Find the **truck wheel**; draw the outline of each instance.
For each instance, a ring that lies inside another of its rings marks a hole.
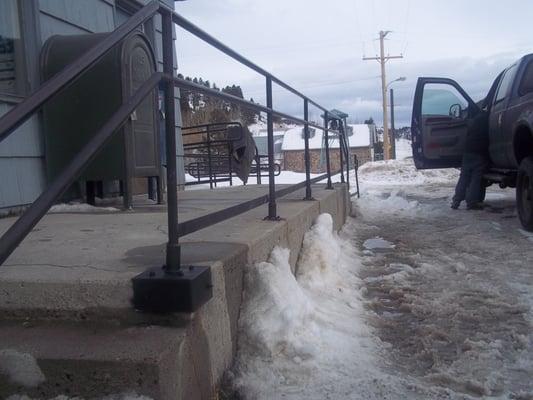
[[[521,223],[524,228],[529,231],[533,231],[533,157],[528,157],[523,159],[519,167],[517,176],[516,195],[518,215]]]

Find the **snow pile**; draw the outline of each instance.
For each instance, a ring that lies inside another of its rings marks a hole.
[[[435,184],[454,184],[457,180],[460,172],[455,168],[443,169],[417,170],[412,159],[412,158],[407,159],[370,162],[366,163],[359,168],[358,172],[361,183],[366,186],[370,185],[374,186],[385,185],[412,185]]]
[[[330,215],[322,214],[305,237],[297,267],[297,278],[291,273],[288,249],[274,248],[269,262],[258,263],[248,270],[245,282],[245,297],[240,319],[239,349],[235,366],[230,375],[237,395],[247,399],[372,399],[393,398],[400,384],[399,380],[380,371],[377,366],[380,344],[365,321],[361,288],[362,282],[357,275],[360,264],[360,257],[353,243],[346,238],[353,236],[353,226],[349,224],[340,236],[333,232],[333,223]]]
[[[114,207],[98,207],[90,205],[85,203],[80,203],[75,202],[66,204],[66,203],[57,204],[51,207],[48,213],[88,213],[111,212],[119,212],[120,210]]]
[[[282,170],[280,175],[275,177],[275,184],[294,184],[302,182],[306,180],[306,174],[292,171]],[[186,190],[190,190],[209,189],[209,183],[187,186],[186,185]],[[242,186],[243,184],[241,180],[235,176],[233,178],[233,186]],[[196,182],[198,179],[188,174],[185,174],[186,182]],[[255,185],[257,181],[255,176],[249,176],[248,185]],[[229,182],[217,182],[217,188],[230,186]],[[268,176],[261,176],[261,183],[264,185],[268,185]],[[311,179],[318,176],[321,174],[310,174]],[[208,178],[202,178],[202,180],[208,180]],[[267,174],[267,172],[263,172],[263,174]]]
[[[11,382],[27,387],[35,387],[45,381],[45,377],[38,365],[36,360],[29,354],[10,349],[0,350],[0,374],[8,377]]]
[[[394,189],[389,192],[384,193],[372,191],[367,191],[354,203],[354,207],[363,218],[367,220],[383,215],[391,215],[408,218],[421,217],[430,217],[433,215],[440,215],[444,209],[420,203],[418,200],[408,200],[406,193],[402,190]]]
[[[412,157],[412,152],[411,141],[406,139],[401,138],[396,140],[396,147],[395,149],[396,153],[396,157],[398,160],[402,160],[406,158]]]
[[[312,355],[312,349],[301,348],[299,338],[312,333],[306,329],[307,324],[312,322],[312,304],[294,278],[290,279],[292,275],[289,263],[289,249],[275,248],[272,252],[269,262],[260,263],[250,270],[246,277],[246,288],[253,288],[243,309],[244,316],[241,320],[241,327],[246,334],[240,339],[253,353],[265,357],[273,357],[282,353],[290,357],[304,356]],[[261,318],[256,318],[259,314]]]

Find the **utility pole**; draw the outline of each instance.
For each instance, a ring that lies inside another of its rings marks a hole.
[[[394,105],[394,95],[393,88],[391,88],[390,91],[390,105],[391,111],[390,109],[391,115],[391,134],[392,142],[391,147],[392,159],[396,159],[396,151],[395,136]]]
[[[395,56],[385,55],[384,44],[384,40],[387,35],[391,31],[379,31],[380,49],[380,57],[363,57],[363,60],[375,60],[379,62],[381,66],[382,93],[383,111],[383,120],[384,134],[383,139],[384,155],[384,159],[386,160],[390,159],[390,148],[389,133],[388,124],[387,95],[387,87],[386,80],[385,63],[390,59],[403,58],[403,55]]]

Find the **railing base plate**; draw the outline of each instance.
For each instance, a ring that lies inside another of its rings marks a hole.
[[[163,267],[150,268],[132,279],[134,296],[133,299],[133,305],[137,310],[158,313],[163,313],[180,312],[191,313],[195,311],[209,300],[212,296],[212,283],[210,267],[198,266],[188,266],[175,271],[169,272]]]

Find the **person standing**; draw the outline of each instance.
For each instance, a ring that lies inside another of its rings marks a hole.
[[[489,112],[486,110],[481,110],[472,120],[467,129],[465,148],[462,159],[461,171],[460,176],[455,189],[455,194],[452,201],[451,208],[458,209],[462,201],[466,200],[467,210],[478,210],[483,209],[484,191],[483,175],[489,167],[489,149],[488,122]]]

